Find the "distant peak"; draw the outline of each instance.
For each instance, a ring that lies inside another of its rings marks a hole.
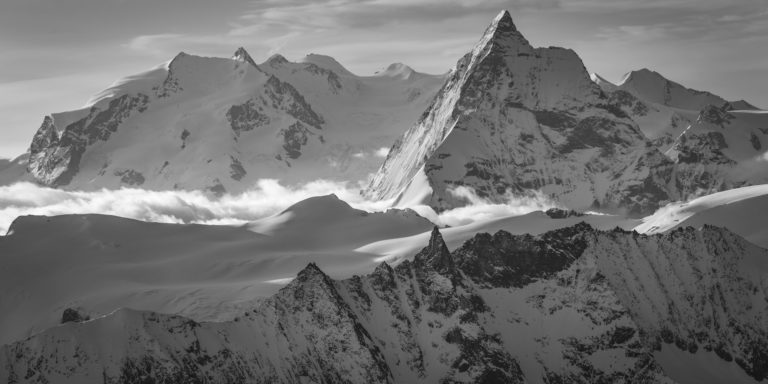
[[[255,67],[257,67],[256,63],[255,62],[249,54],[243,47],[239,47],[236,51],[232,57],[232,59],[238,61],[251,64]]]
[[[338,75],[351,75],[353,74],[343,66],[335,59],[329,56],[311,53],[303,58],[300,62],[305,63],[313,64],[317,66],[334,72]]]
[[[268,58],[267,63],[271,66],[277,66],[285,64],[290,62],[285,58],[285,57],[279,54],[274,54]]]
[[[723,105],[723,109],[730,111],[735,110],[759,110],[761,109],[748,102],[742,99],[740,100],[732,101],[728,101]]]
[[[646,68],[640,68],[642,69],[635,70],[628,73],[622,78],[621,84],[636,81],[646,81],[654,79],[658,80],[667,81],[667,79],[659,73]]]
[[[618,88],[615,84],[607,80],[603,77],[596,73],[590,73],[590,78],[593,82],[599,86],[605,91],[613,91]]]
[[[418,73],[410,67],[402,63],[392,63],[384,70],[376,73],[377,76],[391,77],[394,78],[409,79]]]

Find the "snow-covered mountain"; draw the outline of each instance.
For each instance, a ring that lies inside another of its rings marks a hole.
[[[505,11],[497,16],[472,51],[459,61],[429,110],[393,146],[388,157],[366,191],[369,197],[386,198],[400,196],[400,201],[425,203],[439,210],[466,204],[463,199],[452,194],[451,189],[461,186],[470,186],[482,197],[497,201],[503,201],[508,193],[522,194],[538,189],[568,208],[583,209],[597,207],[626,209],[635,213],[651,212],[663,201],[677,198],[675,191],[669,189],[672,162],[652,146],[631,119],[607,97],[600,87],[593,82],[577,54],[571,50],[559,48],[533,48],[515,26],[509,13]]]
[[[768,138],[768,114],[743,100],[730,102],[711,93],[689,89],[650,70],[642,69],[628,74],[617,87],[596,75],[592,77],[618,106],[638,124],[643,133],[652,140],[655,145],[676,163],[675,172],[676,183],[696,192],[693,196],[725,190],[746,185],[768,183],[768,169],[763,166],[768,149],[764,146]]]
[[[311,263],[292,282],[271,297],[229,322],[199,323],[183,317],[124,309],[89,321],[71,315],[70,322],[0,348],[0,380],[19,383],[44,382],[68,383],[137,382],[357,382],[378,383],[493,382],[516,383],[588,382],[639,382],[670,383],[761,382],[768,373],[767,285],[768,253],[721,228],[686,229],[652,237],[624,231],[601,232],[583,224],[538,235],[479,234],[451,253],[435,228],[427,246],[410,260],[393,267],[383,263],[370,274],[335,281]]]
[[[244,49],[239,48],[232,58],[208,58],[181,53],[168,63],[144,73],[126,78],[92,98],[84,109],[47,115],[29,147],[28,171],[37,182],[50,186],[84,190],[133,186],[149,189],[202,189],[218,194],[244,191],[260,178],[278,178],[286,184],[305,182],[319,178],[349,181],[363,180],[378,167],[388,147],[423,111],[443,80],[442,76],[420,74],[404,66],[379,75],[364,77],[354,75],[331,58],[311,54],[299,63],[291,63],[279,55],[258,66]]]
[[[511,195],[526,195],[538,190],[563,206],[579,210],[594,209],[625,211],[637,216],[648,214],[670,201],[682,201],[699,195],[768,180],[761,169],[741,160],[760,158],[764,152],[761,142],[765,133],[758,129],[765,115],[757,111],[721,111],[735,105],[747,107],[748,103],[729,103],[713,94],[691,90],[647,70],[631,72],[620,85],[613,84],[595,74],[590,75],[575,52],[557,47],[533,48],[517,29],[508,12],[501,12],[487,29],[473,50],[459,61],[433,103],[418,122],[397,141],[365,192],[371,198],[398,198],[398,204],[424,203],[440,210],[468,204],[464,197],[453,192],[459,187],[471,187],[482,197],[495,202],[505,201]],[[669,150],[696,152],[701,147],[713,147],[700,157],[674,157]],[[717,121],[730,139],[721,140],[708,121]],[[723,107],[716,110],[732,118],[713,116],[713,103]],[[735,154],[724,159],[709,159],[721,152]],[[742,146],[753,144],[755,149],[739,152]]]

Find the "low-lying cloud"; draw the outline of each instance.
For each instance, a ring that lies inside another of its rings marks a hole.
[[[141,189],[125,188],[117,190],[81,191],[69,191],[43,187],[30,183],[21,183],[0,187],[0,234],[5,234],[15,218],[25,215],[106,214],[145,221],[169,223],[190,223],[220,225],[237,225],[271,216],[302,200],[315,196],[334,194],[355,208],[370,211],[383,211],[391,206],[392,201],[369,201],[360,196],[358,188],[347,183],[321,180],[294,187],[285,186],[272,179],[263,179],[258,181],[252,189],[238,195],[227,195],[217,198],[195,191],[150,191]],[[455,197],[465,199],[469,205],[438,213],[427,206],[417,206],[409,207],[436,224],[442,226],[459,226],[477,221],[525,214],[537,210],[545,210],[556,205],[539,192],[520,197],[509,194],[503,203],[492,202],[480,197],[472,190],[466,187],[459,187],[449,192]]]
[[[419,206],[409,207],[439,226],[449,226],[453,227],[470,224],[474,222],[492,220],[498,218],[523,215],[535,211],[544,211],[551,208],[557,208],[557,204],[540,192],[533,191],[525,195],[516,195],[510,192],[506,193],[502,202],[494,202],[477,195],[474,190],[465,186],[460,186],[447,191],[455,197],[466,200],[468,205],[444,211],[438,214],[431,208],[427,206]]]
[[[273,215],[295,203],[313,196],[334,194],[354,207],[370,211],[385,210],[390,201],[373,202],[364,200],[355,189],[346,183],[320,180],[308,183],[298,187],[289,187],[281,184],[276,180],[264,179],[257,182],[252,190],[236,195],[227,195],[217,198],[195,191],[151,191],[140,189],[125,188],[117,190],[102,190],[89,192],[61,190],[43,187],[30,183],[21,183],[0,187],[0,234],[4,234],[15,218],[24,215],[43,215],[86,214],[93,213],[111,215],[146,221],[170,223],[239,224]]]

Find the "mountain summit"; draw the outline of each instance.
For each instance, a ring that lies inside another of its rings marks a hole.
[[[250,55],[243,47],[239,47],[232,57],[233,60],[235,60],[251,64],[256,67],[258,67],[255,62]]]
[[[449,75],[449,79],[421,119],[394,144],[387,159],[369,185],[365,193],[374,199],[399,197],[399,201],[425,203],[440,211],[468,203],[453,191],[459,187],[471,187],[480,197],[499,202],[505,201],[510,194],[525,194],[540,190],[568,207],[579,209],[598,207],[625,208],[638,213],[655,209],[660,202],[671,198],[664,186],[667,181],[659,174],[670,162],[660,153],[651,147],[634,122],[610,102],[600,87],[593,83],[581,60],[574,51],[557,47],[533,48],[515,26],[509,13],[504,10],[495,18],[471,52],[460,59]]]

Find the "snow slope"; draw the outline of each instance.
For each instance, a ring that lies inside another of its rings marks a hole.
[[[353,251],[365,243],[424,232],[432,227],[431,223],[412,212],[393,210],[383,213],[369,213],[353,209],[333,196],[308,199],[291,207],[277,217],[290,216],[278,224],[273,220],[268,227],[258,222],[242,227],[160,224],[101,215],[33,216],[20,217],[12,225],[7,236],[0,237],[0,324],[0,344],[19,339],[57,324],[66,308],[80,308],[95,315],[108,313],[121,307],[180,314],[198,320],[217,320],[230,318],[244,306],[253,306],[255,300],[274,292],[310,261],[318,263],[336,276],[347,276],[374,268],[376,256]]]
[[[82,190],[131,186],[157,190],[207,190],[214,194],[243,192],[258,179],[277,178],[289,185],[323,179],[361,181],[381,163],[381,148],[388,146],[422,113],[444,78],[414,72],[409,76],[355,76],[330,57],[311,55],[299,63],[292,63],[277,55],[259,66],[244,49],[239,48],[232,58],[208,58],[181,53],[169,62],[146,72],[122,79],[93,97],[83,109],[46,116],[30,146],[29,174],[43,185]]]
[[[758,383],[766,377],[768,333],[764,319],[768,310],[766,285],[768,253],[721,228],[688,229],[650,237],[622,231],[600,232],[582,224],[538,235],[479,234],[451,253],[435,228],[426,246],[411,259],[393,267],[383,263],[370,274],[334,281],[311,263],[284,289],[230,321],[201,323],[177,316],[123,309],[93,320],[54,327],[23,341],[0,347],[0,379],[22,383],[45,381],[69,383],[157,381],[268,382],[363,382],[372,383],[503,382],[507,383],[608,382],[699,383],[696,368],[717,369],[717,377],[727,382]]]
[[[738,188],[701,197],[685,203],[672,204],[661,209],[653,215],[646,218],[634,229],[642,233],[663,233],[679,227],[693,226],[700,227],[705,224],[723,226],[736,233],[753,243],[768,248],[768,222],[762,213],[768,208],[768,185],[757,185],[748,187]]]

